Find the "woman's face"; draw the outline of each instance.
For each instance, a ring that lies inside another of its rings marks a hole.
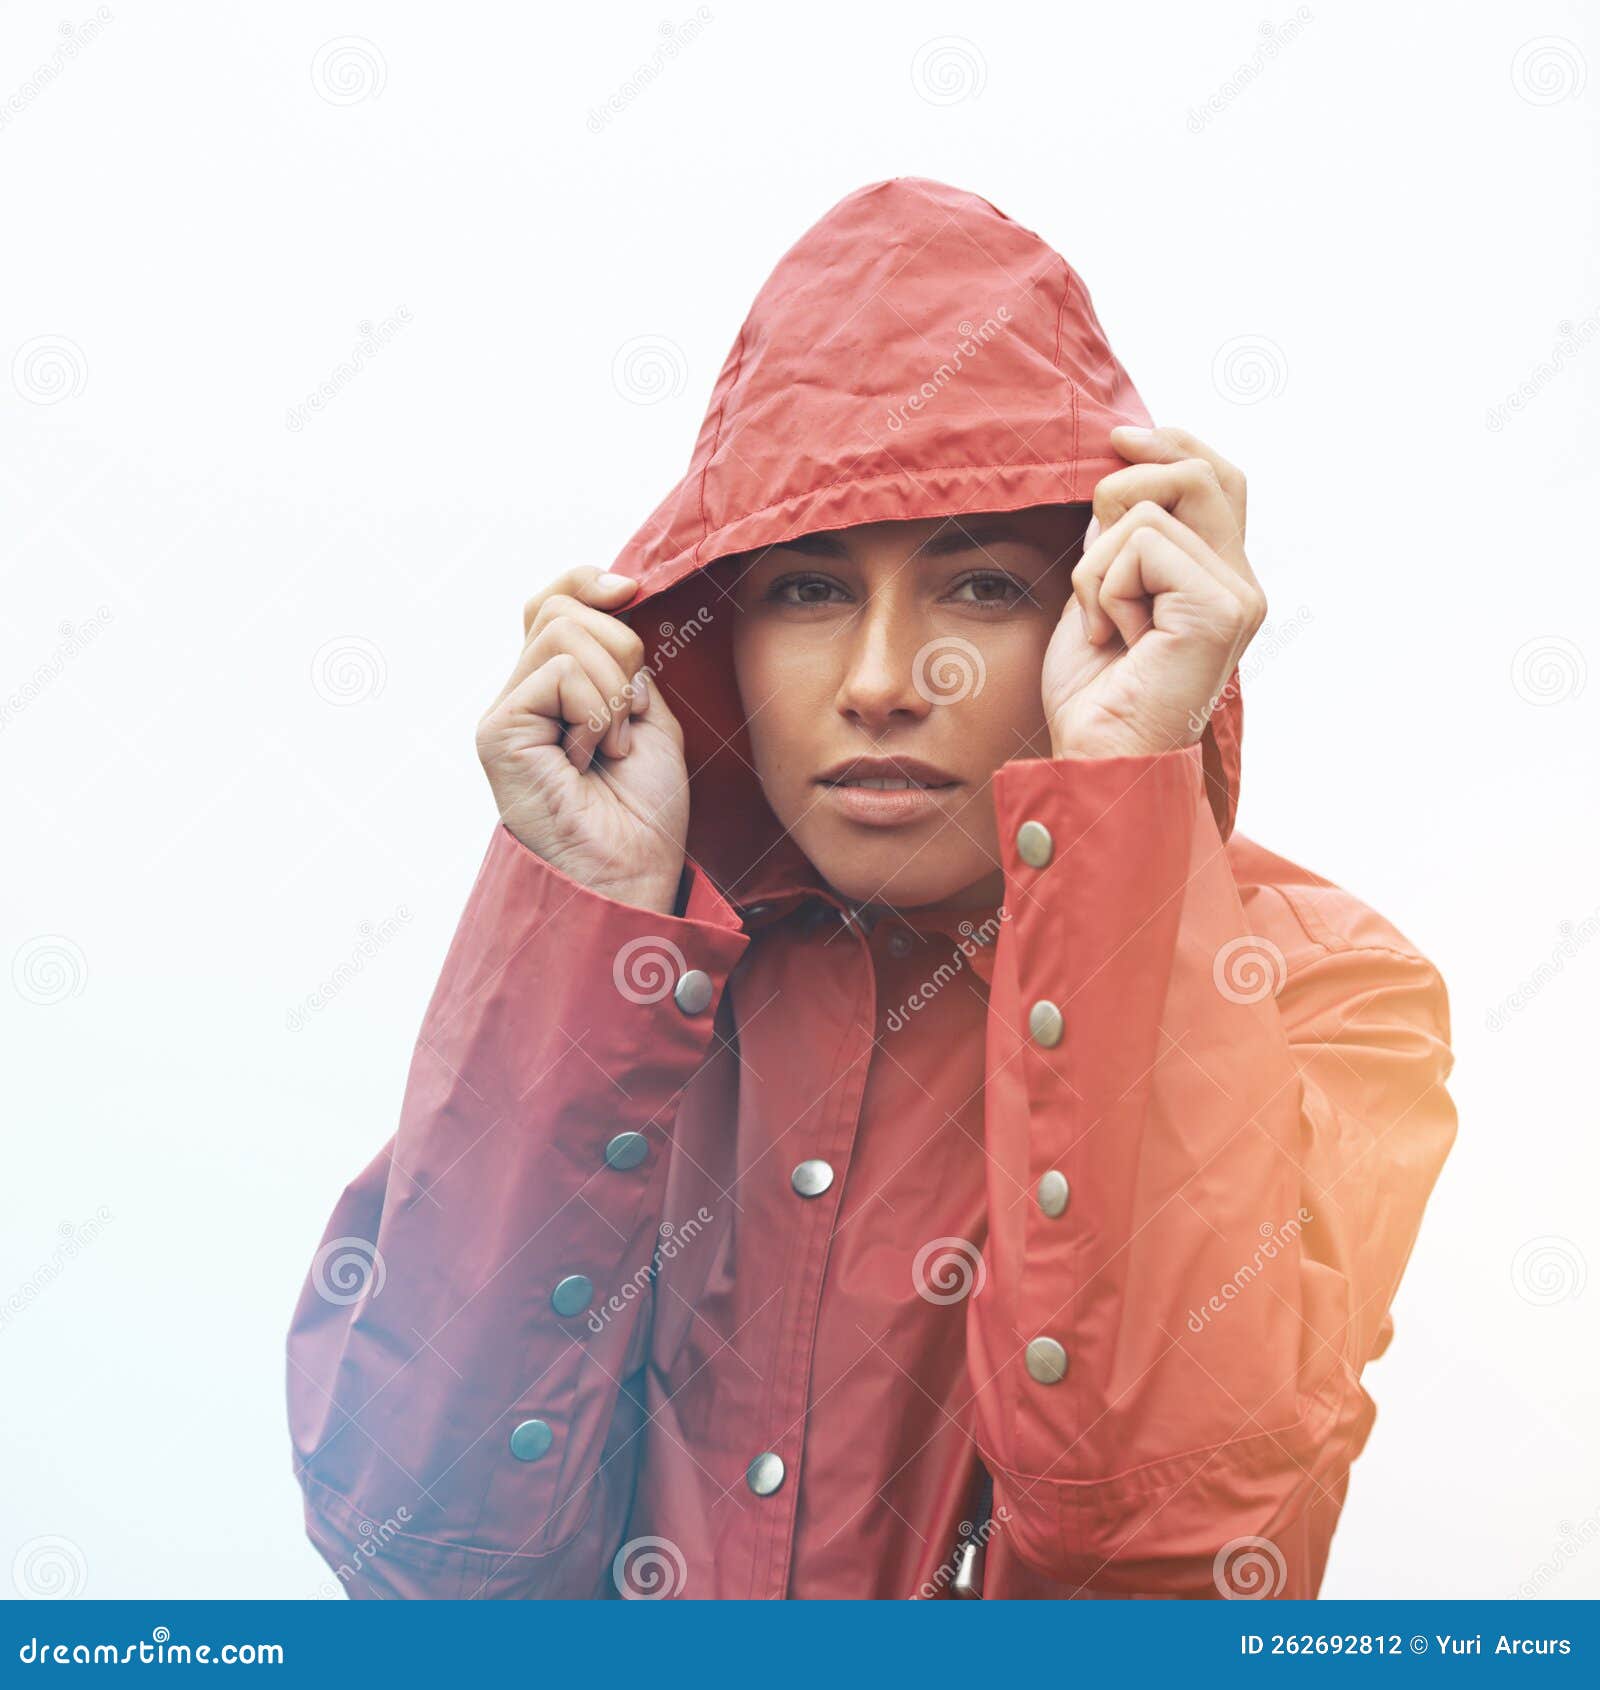
[[[1091,510],[1077,505],[909,522],[882,522],[807,536],[750,556],[736,582],[733,639],[736,675],[759,778],[773,812],[827,882],[845,898],[905,908],[952,901],[993,904],[1003,888],[989,779],[1009,759],[1051,755],[1040,693],[1044,653],[1070,595],[1070,575]]]

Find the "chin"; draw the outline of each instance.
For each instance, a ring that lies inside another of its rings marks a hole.
[[[806,851],[817,870],[839,896],[853,902],[872,902],[905,909],[947,902],[992,873],[996,864],[975,852],[964,838],[959,850],[917,838],[908,834],[880,834],[867,843],[836,838],[816,842]]]

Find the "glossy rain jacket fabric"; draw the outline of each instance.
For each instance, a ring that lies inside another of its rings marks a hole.
[[[751,772],[732,680],[721,558],[817,529],[1086,499],[1119,460],[1107,430],[1148,417],[1069,265],[987,202],[934,183],[898,179],[855,192],[798,241],[763,288],[718,379],[688,473],[616,562],[644,584],[627,613],[687,734],[692,792],[690,859],[675,916],[625,907],[567,879],[496,828],[423,1023],[398,1131],[338,1202],[293,1320],[288,1373],[293,1440],[311,1536],[353,1595],[417,1597],[948,1597],[965,1542],[982,1542],[987,1597],[1315,1595],[1352,1463],[1374,1421],[1361,1373],[1390,1339],[1389,1307],[1453,1130],[1446,994],[1432,965],[1355,897],[1234,833],[1242,713],[1235,684],[1197,746],[1147,758],[1011,762],[993,780],[1006,892],[996,911],[857,911],[833,895],[777,827]],[[1048,861],[1025,862],[1016,841],[1027,820],[1049,831]],[[1059,1042],[1029,1032],[1038,1004],[1060,1008]]]

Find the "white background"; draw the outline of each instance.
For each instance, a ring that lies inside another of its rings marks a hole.
[[[1600,31],[1583,7],[1334,5],[1244,4],[1114,6],[725,4],[622,110],[590,123],[692,6],[113,5],[97,36],[40,76],[90,5],[12,0],[0,18],[0,732],[5,808],[0,944],[5,1149],[0,1294],[22,1304],[0,1327],[0,1593],[22,1546],[54,1538],[70,1584],[88,1596],[312,1595],[330,1579],[302,1536],[283,1415],[282,1334],[336,1193],[393,1130],[415,1030],[493,820],[471,729],[515,656],[523,598],[558,567],[609,560],[685,464],[711,382],[755,290],[783,250],[842,194],[886,175],[930,175],[979,192],[1055,244],[1086,277],[1109,336],[1155,414],[1210,439],[1251,476],[1250,554],[1289,642],[1250,681],[1242,830],[1372,901],[1440,964],[1452,992],[1462,1128],[1398,1302],[1395,1346],[1367,1375],[1380,1415],[1333,1549],[1328,1596],[1600,1593],[1595,1048],[1600,609],[1593,516],[1600,480],[1600,265],[1595,227]],[[362,329],[410,315],[336,399],[294,431],[285,417],[351,356]],[[1489,1015],[1543,968],[1542,985],[1494,1031]],[[649,336],[660,389],[624,354]]]

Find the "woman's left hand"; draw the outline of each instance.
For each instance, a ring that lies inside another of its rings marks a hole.
[[[1245,479],[1239,471],[1204,444],[1178,428],[1114,429],[1111,442],[1130,465],[1098,482],[1084,551],[1072,574],[1073,593],[1047,650],[1043,672],[1043,700],[1055,757],[1149,756],[1195,744],[1246,647],[1265,617],[1267,602],[1244,553]]]

